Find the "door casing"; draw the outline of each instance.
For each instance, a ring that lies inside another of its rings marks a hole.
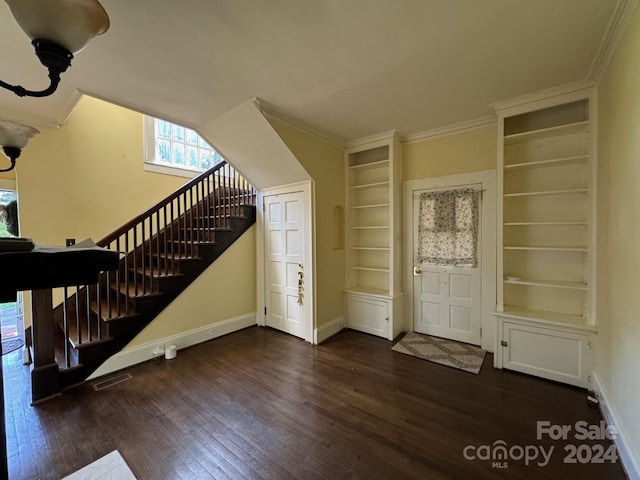
[[[413,196],[422,190],[451,189],[480,184],[483,191],[483,196],[481,204],[481,229],[483,237],[481,242],[482,284],[482,334],[481,347],[493,353],[496,336],[496,321],[494,317],[496,306],[496,213],[497,206],[496,199],[496,169],[446,176],[411,180],[403,182],[403,215],[404,257],[403,261],[404,283],[407,287],[405,293],[405,320],[404,331],[413,331],[414,306],[413,283],[413,261],[412,254],[414,250],[413,217]]]
[[[303,340],[313,344],[316,313],[315,278],[315,238],[312,234],[315,230],[314,199],[313,181],[306,181],[298,183],[263,189],[257,194],[257,233],[256,237],[257,279],[256,295],[257,299],[256,321],[258,325],[266,326],[266,316],[264,312],[266,305],[265,296],[267,287],[265,279],[266,268],[265,243],[264,235],[265,225],[264,213],[262,209],[264,204],[264,197],[273,195],[302,192],[304,199],[303,215],[305,215],[304,230],[304,296],[303,311],[305,327]]]

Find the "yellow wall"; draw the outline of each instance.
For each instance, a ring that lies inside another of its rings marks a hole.
[[[88,97],[83,97],[73,111],[67,123],[58,129],[41,128],[41,133],[35,136],[25,150],[16,168],[22,233],[41,243],[64,244],[64,238],[83,239],[89,237],[98,240],[163,198],[185,182],[185,178],[144,172],[143,115]]]
[[[487,170],[496,168],[497,154],[497,131],[495,125],[438,137],[415,143],[406,143],[402,145],[403,171],[403,181]]]
[[[344,208],[344,150],[331,145],[274,119],[269,119],[270,123],[305,169],[313,178],[315,187],[316,219],[315,245],[316,249],[316,297],[317,309],[316,328],[344,315],[343,291],[345,282],[345,249],[334,250],[334,237],[333,212],[335,205]]]
[[[598,162],[598,194],[597,297],[598,343],[595,366],[596,372],[619,423],[618,427],[623,431],[636,462],[640,467],[640,376],[637,371],[640,360],[640,297],[637,292],[640,285],[640,250],[637,243],[640,236],[640,98],[637,91],[640,80],[640,10],[637,11],[599,87]]]
[[[11,170],[13,171],[5,172],[0,172],[0,179],[7,180],[15,180],[15,170]],[[3,153],[0,153],[0,169],[8,168],[10,166],[10,162],[9,161]]]
[[[155,320],[140,333],[123,351],[131,349],[137,346],[242,315],[254,313],[256,309],[256,290],[255,286],[256,270],[256,238],[255,225],[246,232],[183,292],[179,295],[177,299],[158,315]]]

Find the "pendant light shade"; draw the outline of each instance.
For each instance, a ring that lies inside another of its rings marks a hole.
[[[97,0],[5,0],[17,22],[24,32],[33,40],[46,40],[54,43],[64,48],[74,55],[81,51],[92,38],[107,31],[110,24],[108,15]]]
[[[15,167],[16,160],[20,155],[22,150],[33,136],[40,132],[36,128],[7,120],[0,120],[0,146],[2,146],[4,152],[10,160],[11,166],[6,169],[0,169],[0,172],[9,171]]]
[[[50,86],[44,90],[36,91],[28,90],[19,85],[12,85],[0,80],[0,86],[9,90],[20,96],[44,97],[54,93],[60,81],[60,74],[68,69],[75,54],[81,51],[92,38],[107,31],[110,23],[107,13],[97,0],[5,0],[18,24],[31,39],[39,60],[49,71]]]
[[[30,139],[40,131],[35,128],[30,126],[7,120],[0,120],[0,145],[4,147],[8,146],[21,149],[25,147]]]

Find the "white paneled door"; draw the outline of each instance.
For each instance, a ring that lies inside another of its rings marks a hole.
[[[305,329],[304,308],[300,302],[304,302],[304,192],[295,192],[264,197],[265,254],[266,266],[265,270],[266,282],[266,325],[301,338],[305,338]]]
[[[481,345],[481,312],[482,308],[481,287],[481,271],[480,260],[477,268],[442,266],[415,263],[418,256],[418,228],[420,199],[415,197],[413,202],[414,262],[413,290],[414,308],[414,331],[420,333],[446,338],[477,345]],[[482,240],[480,231],[478,243]]]

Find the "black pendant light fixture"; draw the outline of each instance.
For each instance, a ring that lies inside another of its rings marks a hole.
[[[0,86],[13,92],[19,96],[45,97],[55,92],[60,81],[60,74],[67,70],[75,54],[81,51],[92,38],[107,31],[110,24],[108,15],[97,0],[5,0],[18,24],[31,39],[37,56],[49,72],[50,86],[42,91],[30,91],[19,85],[12,85],[0,80]]]

